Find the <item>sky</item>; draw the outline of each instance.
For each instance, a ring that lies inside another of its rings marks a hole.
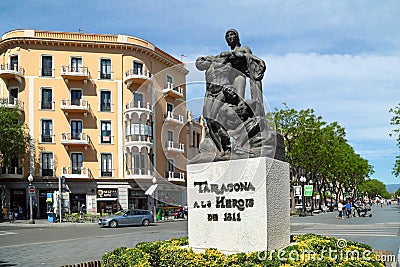
[[[400,183],[391,173],[395,158],[400,153],[395,140],[388,136],[391,130],[389,109],[400,104],[400,2],[396,0],[377,1],[369,0],[316,0],[302,1],[298,0],[236,1],[192,1],[188,0],[152,1],[119,0],[114,1],[96,0],[43,1],[1,0],[0,5],[0,34],[15,29],[29,29],[76,32],[133,35],[147,40],[186,63],[189,70],[187,96],[188,106],[196,116],[201,114],[201,99],[204,95],[203,74],[195,70],[193,63],[198,56],[213,55],[229,50],[224,38],[226,30],[234,28],[239,31],[241,43],[250,47],[254,54],[267,62],[268,70],[263,81],[265,104],[269,109],[282,108],[284,102],[289,108],[302,109],[312,108],[327,122],[336,121],[345,128],[350,145],[374,167],[375,172],[371,177],[387,184]]]

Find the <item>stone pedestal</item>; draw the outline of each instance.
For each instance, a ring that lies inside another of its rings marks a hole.
[[[290,198],[289,163],[265,157],[254,158],[194,164],[188,165],[188,224],[189,246],[195,250],[202,250],[208,248],[214,248],[226,253],[261,251],[279,249],[290,244]]]

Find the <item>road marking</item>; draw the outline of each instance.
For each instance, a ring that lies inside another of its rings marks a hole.
[[[0,236],[6,235],[10,235],[17,234],[19,233],[4,231],[0,231]]]

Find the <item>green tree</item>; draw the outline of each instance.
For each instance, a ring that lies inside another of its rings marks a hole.
[[[395,197],[400,197],[400,187],[395,193]]]
[[[30,138],[28,134],[26,125],[22,122],[21,115],[17,109],[12,109],[4,106],[0,106],[0,152],[2,156],[3,165],[7,166],[11,158],[17,156],[24,155],[29,147]]]
[[[387,199],[391,198],[391,194],[388,192],[387,192],[385,184],[384,185],[381,181],[374,179],[370,179],[372,180],[367,180],[360,184],[358,188],[360,193],[361,192],[368,193],[368,196],[371,197],[380,196],[386,199]]]
[[[391,138],[392,136],[396,137],[397,143],[397,145],[400,149],[400,102],[397,107],[390,109],[389,112],[393,114],[390,124],[396,127],[396,128],[392,130],[392,133],[390,133]],[[399,177],[400,173],[400,156],[399,154],[396,158],[392,173],[397,177]]]

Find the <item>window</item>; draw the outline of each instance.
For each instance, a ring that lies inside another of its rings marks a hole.
[[[76,140],[81,140],[82,138],[82,121],[79,121],[71,120],[71,139]]]
[[[42,88],[41,91],[41,109],[51,110],[53,108],[52,89],[48,88]]]
[[[167,134],[167,140],[171,142],[175,141],[174,140],[174,135],[173,131],[169,131],[168,129]]]
[[[101,143],[111,143],[111,121],[102,121],[101,124]]]
[[[133,63],[133,74],[139,75],[143,75],[143,65],[142,63],[134,62]]]
[[[53,141],[53,129],[52,120],[42,120],[41,127],[41,142],[50,143],[54,142]]]
[[[71,105],[80,106],[81,104],[82,94],[82,90],[71,90]]]
[[[53,163],[54,165],[53,157],[53,153],[42,153],[41,156],[41,166],[42,176],[53,176]]]
[[[81,72],[82,70],[82,58],[78,57],[72,57],[71,60],[71,72]]]
[[[140,152],[142,153],[137,153],[133,154],[134,166],[134,174],[143,175],[147,174],[146,159],[147,154]]]
[[[111,79],[111,59],[101,59],[100,64],[100,79]]]
[[[133,98],[134,106],[137,107],[143,108],[144,106],[143,104],[144,100],[143,100],[144,98],[142,94],[134,93],[133,94]]]
[[[48,76],[52,77],[53,75],[52,64],[52,56],[42,56],[42,60],[41,65],[42,67],[41,72],[41,76]]]
[[[10,70],[18,71],[18,56],[16,55],[12,55],[14,56],[10,56]]]
[[[112,154],[108,153],[103,153],[105,154],[101,154],[101,176],[104,177],[111,177],[112,175]]]
[[[9,104],[13,105],[17,105],[18,103],[18,92],[19,92],[18,88],[12,88],[14,89],[10,89],[9,96]]]
[[[71,153],[71,160],[72,174],[81,174],[83,165],[83,157],[82,153]]]
[[[111,110],[111,92],[109,91],[101,91],[100,107],[100,111],[105,112],[110,112]]]
[[[174,108],[174,105],[170,103],[167,103],[167,113],[170,112],[172,113]]]
[[[173,86],[173,77],[168,75],[166,76],[166,80],[168,87],[168,88],[172,88]]]
[[[173,172],[175,171],[174,160],[170,159],[168,159],[167,162],[167,171],[169,172]]]

